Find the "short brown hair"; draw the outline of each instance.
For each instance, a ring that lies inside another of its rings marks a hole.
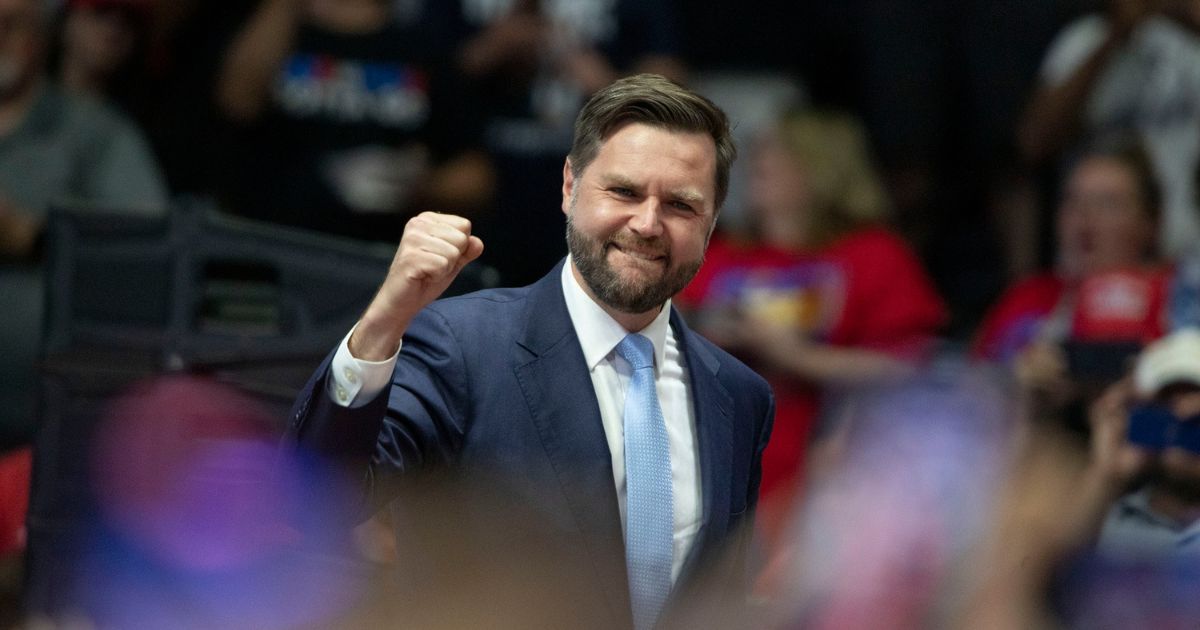
[[[728,189],[730,168],[737,155],[725,113],[706,98],[679,85],[662,76],[653,74],[639,74],[620,79],[595,93],[584,106],[576,120],[572,147],[569,156],[573,176],[578,177],[595,158],[602,143],[619,125],[628,122],[638,122],[673,131],[706,133],[713,139],[716,149],[715,206],[718,210],[724,202]]]

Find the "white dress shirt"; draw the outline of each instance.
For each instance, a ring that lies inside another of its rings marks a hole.
[[[669,322],[670,304],[669,300],[654,321],[639,333],[650,339],[654,347],[656,387],[669,439],[674,510],[674,547],[672,579],[677,579],[701,525],[702,501],[694,406],[685,362]],[[561,282],[567,308],[580,343],[596,395],[609,449],[623,532],[626,521],[626,489],[623,417],[625,394],[632,372],[630,364],[616,354],[615,348],[628,332],[587,295],[574,276],[569,262],[563,268]],[[339,405],[353,407],[365,404],[389,384],[397,354],[381,362],[363,361],[352,356],[347,348],[351,330],[339,346],[331,365],[332,378],[328,384],[330,397]]]

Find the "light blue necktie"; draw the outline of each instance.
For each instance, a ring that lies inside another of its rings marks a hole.
[[[647,630],[653,627],[670,592],[673,554],[673,533],[674,525],[670,457],[667,433],[656,391],[654,369],[653,345],[647,337],[637,334],[629,334],[616,346],[617,353],[632,365],[633,371],[626,395],[624,414],[624,439],[627,497],[626,557],[634,625],[637,630]]]

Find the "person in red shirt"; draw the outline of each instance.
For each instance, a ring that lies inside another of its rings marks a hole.
[[[808,443],[827,396],[835,391],[907,373],[911,360],[924,351],[947,319],[946,308],[910,246],[884,225],[888,209],[882,186],[869,158],[865,133],[857,121],[841,113],[799,112],[784,117],[752,150],[748,202],[754,237],[743,241],[720,234],[714,236],[699,274],[675,300],[705,335],[740,357],[771,381],[777,400],[774,432],[764,455],[759,519],[769,540],[775,537],[800,487]]]
[[[1133,347],[1163,335],[1165,324],[1163,312],[1168,274],[1158,257],[1158,233],[1161,199],[1158,183],[1142,144],[1126,137],[1105,140],[1086,149],[1068,172],[1056,217],[1058,259],[1054,269],[1021,280],[1006,290],[986,316],[971,348],[975,357],[1010,364],[1019,382],[1052,408],[1061,408],[1079,395],[1080,379],[1099,366],[1071,360],[1067,347],[1125,340]]]

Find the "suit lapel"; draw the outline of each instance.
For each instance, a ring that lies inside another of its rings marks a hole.
[[[677,311],[671,313],[671,323],[686,362],[694,406],[703,508],[702,525],[681,576],[681,582],[686,580],[699,569],[700,559],[709,555],[726,535],[730,505],[731,480],[732,398],[718,378],[719,362],[686,326]]]
[[[610,455],[595,393],[579,342],[567,311],[560,284],[561,264],[531,288],[525,329],[518,339],[515,373],[546,453],[551,462],[578,529],[583,534],[589,555],[612,611],[622,627],[630,625],[629,601],[624,559],[624,546]]]

